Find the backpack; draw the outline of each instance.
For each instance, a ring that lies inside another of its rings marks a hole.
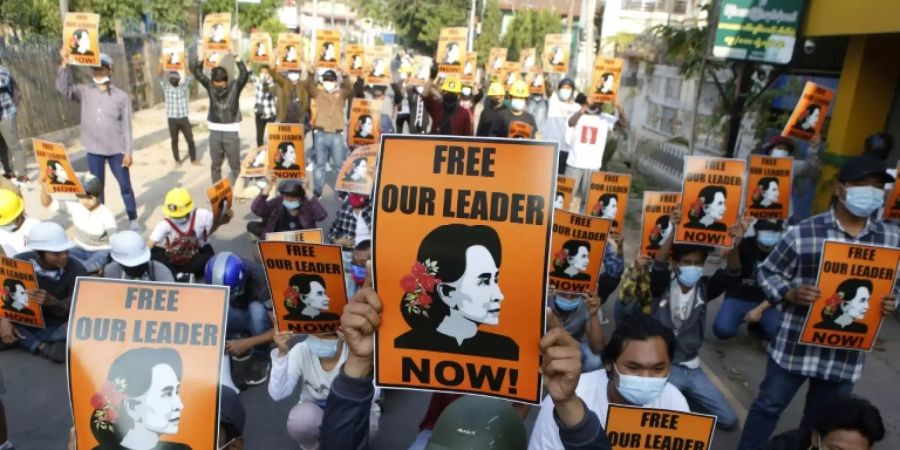
[[[200,241],[194,230],[194,226],[196,215],[192,213],[187,231],[182,232],[174,222],[167,218],[165,220],[173,230],[177,233],[177,237],[170,242],[166,249],[166,254],[171,264],[179,266],[188,264],[200,251]]]

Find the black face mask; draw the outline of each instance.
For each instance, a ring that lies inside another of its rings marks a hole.
[[[445,106],[455,106],[458,100],[458,94],[448,92],[443,94],[443,102]]]
[[[121,266],[124,273],[130,278],[139,278],[143,276],[147,271],[149,267],[149,263],[145,263],[134,267]]]

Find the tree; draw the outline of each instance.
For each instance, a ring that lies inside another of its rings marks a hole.
[[[2,0],[0,4],[0,22],[7,24],[18,38],[25,40],[43,37],[55,37],[61,35],[62,27],[62,22],[57,0]]]
[[[140,0],[75,0],[69,2],[69,11],[86,12],[96,13],[100,15],[100,23],[99,25],[101,37],[110,38],[115,36],[115,23],[116,19],[129,19],[138,20],[142,17],[144,10],[144,3]]]
[[[503,37],[501,46],[508,48],[507,60],[514,61],[519,59],[519,50],[530,48],[536,48],[539,54],[543,51],[544,39],[545,34],[562,33],[562,23],[557,11],[550,9],[538,10],[528,9],[518,12],[510,25],[508,31]]]
[[[185,12],[191,8],[193,4],[193,0],[168,0],[164,1],[152,1],[148,2],[148,10],[154,22],[171,26],[176,26],[180,27],[186,24],[186,16]]]
[[[252,29],[261,27],[266,22],[268,28],[274,28],[270,20],[277,17],[277,10],[284,3],[279,0],[261,0],[259,4],[241,3],[238,17],[240,29],[248,32]],[[203,5],[203,10],[204,14],[221,12],[228,12],[232,13],[232,20],[234,20],[235,8],[235,0],[206,0]]]
[[[481,21],[481,28],[480,33],[476,38],[474,44],[474,48],[478,55],[479,62],[483,64],[487,62],[489,54],[491,48],[500,46],[500,37],[502,22],[502,13],[499,7],[498,0],[486,0],[484,11],[484,15]]]

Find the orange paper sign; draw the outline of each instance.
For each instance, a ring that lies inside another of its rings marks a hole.
[[[270,241],[295,242],[314,243],[319,244],[323,243],[323,229],[307,229],[303,230],[266,233],[265,240]]]
[[[41,305],[30,301],[27,291],[37,288],[33,264],[29,262],[0,256],[0,279],[2,279],[2,291],[0,291],[0,299],[3,303],[0,307],[0,317],[27,326],[39,328],[45,328]]]
[[[592,172],[586,204],[586,211],[589,211],[591,216],[604,218],[612,221],[610,232],[615,233],[622,233],[626,215],[632,179],[631,175],[606,172]]]
[[[341,33],[336,30],[327,30],[321,29],[316,31],[316,66],[319,68],[338,69],[339,65],[341,41]]]
[[[535,66],[536,66],[538,61],[537,56],[537,52],[535,48],[529,48],[520,50],[519,57],[520,57],[519,61],[522,73],[530,73]]]
[[[366,54],[366,72],[365,83],[371,85],[386,86],[390,84],[391,80],[390,62],[392,50],[390,46],[385,45],[371,46]]]
[[[164,36],[160,38],[161,50],[161,61],[164,71],[174,71],[181,72],[185,70],[184,58],[185,60],[184,42],[176,36]]]
[[[900,249],[826,240],[822,252],[816,285],[823,295],[809,307],[799,342],[805,344],[825,347],[871,351],[882,322],[882,299],[894,292],[894,285],[900,260]]]
[[[69,51],[68,63],[72,65],[91,66],[100,66],[99,26],[100,15],[96,14],[70,12],[65,14],[65,18],[63,26],[63,47]]]
[[[277,123],[266,124],[266,133],[268,137],[268,165],[271,172],[278,178],[305,179],[303,131],[303,127],[299,124]]]
[[[598,55],[595,61],[594,69],[590,92],[590,102],[606,102],[615,104],[620,85],[622,68],[623,68],[624,60],[617,58],[606,58]]]
[[[551,286],[560,292],[593,294],[596,290],[600,269],[605,252],[610,225],[610,221],[568,212],[564,210],[555,210],[554,217],[552,244],[552,254],[549,270]]]
[[[348,134],[348,143],[350,147],[356,147],[375,144],[378,140],[380,133],[382,105],[382,100],[370,100],[358,98],[353,98],[351,105],[350,118]]]
[[[374,174],[377,158],[377,147],[373,145],[369,146],[363,146],[355,149],[345,161],[340,170],[336,181],[335,190],[344,192],[361,194],[369,196],[373,193],[374,179]]]
[[[233,204],[233,193],[230,179],[226,177],[216,183],[207,190],[208,198],[211,204],[211,210],[216,221],[220,224],[225,219],[229,211],[231,211]]]
[[[709,449],[712,441],[716,420],[716,416],[685,412],[629,406],[609,403],[605,428],[611,446],[613,450],[632,449],[654,450],[659,449],[680,449],[705,450]]]
[[[744,176],[746,167],[746,160],[690,156],[685,158],[681,201],[682,225],[676,228],[675,243],[690,243],[728,248],[733,246],[733,238],[729,233],[729,228],[738,223],[742,200]]]
[[[575,179],[571,177],[561,175],[557,175],[557,181],[556,196],[554,200],[554,208],[568,210],[570,209],[573,196],[573,192],[575,183]]]
[[[232,45],[230,32],[231,26],[231,13],[226,12],[224,13],[214,13],[208,14],[204,17],[203,26],[203,38],[206,51],[223,52],[229,53],[232,49]]]
[[[344,63],[347,74],[351,76],[365,76],[365,48],[360,44],[347,44],[345,47]]]
[[[504,48],[491,48],[489,53],[488,62],[486,66],[486,72],[491,75],[499,76],[502,74],[504,65],[506,61],[508,49]]]
[[[420,55],[416,55],[413,59],[413,72],[408,80],[408,84],[412,86],[424,86],[429,82],[430,78],[432,64],[432,58]]]
[[[466,52],[466,44],[468,29],[465,27],[450,27],[441,29],[439,37],[436,57],[439,73],[450,74],[461,74],[464,67]]]
[[[69,160],[66,150],[63,144],[34,139],[33,143],[37,164],[40,172],[45,178],[44,184],[49,194],[61,193],[82,194],[84,190],[80,182],[77,178]]]
[[[251,148],[247,155],[242,162],[242,170],[241,177],[252,178],[265,177],[267,172],[268,158],[268,152],[265,146],[257,148]]]
[[[249,58],[250,62],[257,63],[267,64],[271,63],[272,56],[273,52],[271,35],[268,33],[256,32],[250,34]]]
[[[790,212],[791,189],[793,180],[793,158],[787,157],[771,157],[760,155],[751,155],[750,158],[747,195],[745,203],[745,216],[761,219],[776,219],[785,220],[789,218]]]
[[[808,141],[820,134],[834,94],[831,90],[811,82],[807,82],[801,95],[800,99],[782,132],[783,136],[789,136]]]
[[[474,85],[476,80],[477,58],[477,52],[467,52],[464,65],[462,72],[460,76],[460,81],[465,84],[469,84]]]
[[[568,74],[570,55],[570,40],[568,35],[564,34],[545,34],[543,57],[543,67],[546,72],[561,74]]]
[[[645,191],[643,195],[641,227],[641,237],[639,255],[653,259],[663,243],[675,228],[670,216],[680,205],[680,192],[657,192]]]
[[[276,64],[279,72],[290,71],[297,71],[301,70],[301,64],[303,56],[303,44],[301,35],[294,33],[279,33],[278,39],[276,56],[277,60]]]

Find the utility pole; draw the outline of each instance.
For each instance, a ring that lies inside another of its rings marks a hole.
[[[65,17],[68,11],[68,1],[66,0],[59,0],[59,9],[60,7],[61,18],[62,22],[65,22]]]
[[[594,30],[594,17],[596,10],[597,0],[581,0],[581,10],[579,16],[579,23],[582,39],[579,46],[576,72],[577,76],[576,83],[581,86],[587,86],[590,82],[596,50],[594,46],[595,41]]]
[[[467,52],[472,52],[474,48],[474,41],[476,32],[475,27],[475,15],[477,3],[476,0],[471,0],[470,5],[470,10],[468,26]]]

